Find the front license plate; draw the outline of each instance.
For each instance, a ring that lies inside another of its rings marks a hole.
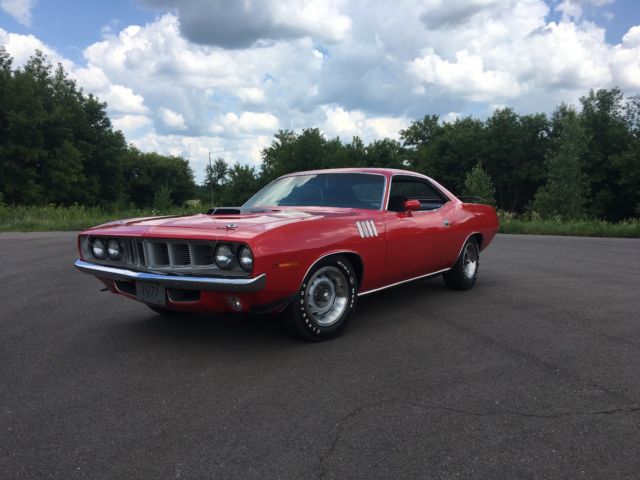
[[[166,300],[165,287],[157,283],[137,281],[136,286],[136,295],[138,300],[149,304],[165,306],[166,304]]]

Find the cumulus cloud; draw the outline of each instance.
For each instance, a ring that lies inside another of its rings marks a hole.
[[[484,59],[479,55],[470,53],[466,50],[461,50],[456,53],[455,61],[450,62],[441,58],[431,49],[427,49],[422,56],[413,60],[409,67],[409,72],[426,84],[435,85],[445,92],[457,95],[468,100],[481,102],[493,100],[497,98],[512,98],[520,95],[520,86],[510,71],[498,69],[485,68]]]
[[[187,128],[184,117],[183,115],[167,108],[159,108],[158,112],[161,119],[164,124],[171,129],[178,130],[186,130]]]
[[[640,53],[633,43],[635,35],[633,27],[621,44],[611,45],[606,42],[604,29],[592,22],[576,22],[565,19],[559,22],[547,21],[549,10],[544,2],[538,0],[506,1],[498,5],[486,4],[484,9],[476,14],[472,23],[448,29],[449,44],[442,47],[443,37],[439,31],[431,35],[432,47],[428,47],[408,63],[407,71],[417,81],[415,90],[426,96],[437,94],[459,97],[475,102],[507,104],[528,110],[547,110],[560,101],[574,102],[588,89],[618,86],[632,93],[637,89],[636,73],[640,58]],[[598,6],[606,4],[605,0],[591,0],[580,3]]]
[[[366,139],[387,137],[397,139],[399,135],[399,131],[405,128],[409,123],[408,118],[386,117],[368,117],[364,112],[357,110],[348,111],[339,106],[322,106],[325,118],[321,125],[324,132],[329,136],[334,137],[338,136],[348,141],[354,136],[358,136]]]
[[[341,2],[334,0],[283,0],[276,2],[268,0],[235,1],[215,0],[194,0],[186,2],[178,0],[145,0],[144,3],[151,7],[175,9],[178,13],[182,33],[192,42],[231,48],[247,47],[259,40],[277,40],[298,38],[309,36],[332,42],[343,40],[351,28],[351,19],[339,11]]]
[[[128,138],[140,136],[142,133],[147,131],[152,124],[151,119],[143,115],[134,115],[127,114],[115,118],[112,122],[114,128],[123,132]]]
[[[51,48],[36,37],[32,35],[27,35],[12,33],[0,28],[0,45],[3,45],[9,54],[13,57],[15,66],[20,66],[24,65],[36,50],[40,50],[48,57],[49,61],[56,63],[61,62],[66,69],[73,68],[73,63],[58,54],[55,49]]]
[[[131,88],[116,84],[114,85],[109,85],[102,93],[102,100],[107,102],[111,111],[121,113],[145,113],[149,110],[144,104],[144,98],[140,95],[136,94]]]
[[[562,13],[564,19],[580,19],[583,15],[584,8],[602,7],[613,3],[615,0],[562,0],[555,9]]]
[[[2,10],[13,18],[19,23],[27,27],[31,25],[31,11],[35,4],[35,0],[0,0],[0,9]]]

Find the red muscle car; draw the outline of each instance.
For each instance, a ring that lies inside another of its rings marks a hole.
[[[413,172],[388,169],[360,168],[309,171],[285,175],[268,184],[241,207],[215,208],[204,214],[190,216],[130,219],[105,224],[80,233],[78,240],[80,256],[75,265],[80,271],[97,276],[112,292],[143,302],[158,313],[193,312],[277,312],[288,310],[290,319],[299,333],[309,340],[322,340],[336,335],[344,326],[355,307],[358,297],[421,278],[442,275],[448,288],[464,290],[472,288],[478,276],[479,253],[490,244],[499,227],[495,210],[489,206],[463,202],[431,178]]]

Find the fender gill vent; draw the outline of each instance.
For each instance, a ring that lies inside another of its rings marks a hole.
[[[368,238],[378,236],[378,232],[374,222],[371,220],[364,221],[357,221],[356,226],[361,237],[362,238]]]

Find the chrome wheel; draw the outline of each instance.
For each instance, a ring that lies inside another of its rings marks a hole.
[[[463,263],[462,261],[463,272],[466,279],[469,280],[473,279],[477,271],[479,254],[476,245],[473,243],[467,243],[464,250],[463,255]]]
[[[324,326],[329,326],[336,322],[341,316],[347,307],[349,286],[346,277],[343,272],[333,266],[326,266],[315,272],[308,282],[304,300],[306,309],[310,317],[317,325]]]

